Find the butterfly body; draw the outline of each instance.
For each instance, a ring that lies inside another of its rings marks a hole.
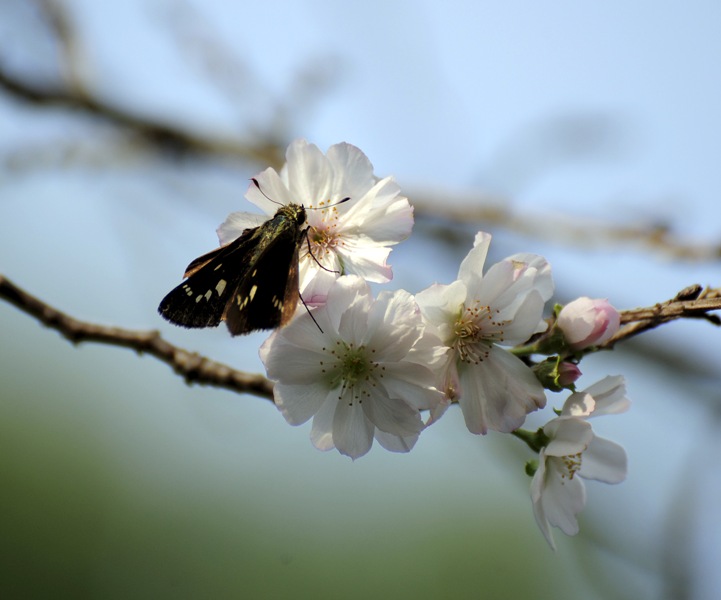
[[[294,314],[299,299],[298,262],[299,250],[307,231],[304,206],[289,204],[281,206],[273,217],[258,227],[247,229],[235,240],[192,261],[184,273],[186,280],[167,294],[160,304],[158,310],[162,317],[175,324],[190,328],[215,327],[224,319],[232,335],[239,335],[260,329],[270,329],[286,324]]]

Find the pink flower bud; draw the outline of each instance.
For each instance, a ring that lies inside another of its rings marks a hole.
[[[559,364],[558,369],[558,383],[563,387],[567,387],[575,383],[582,374],[578,366],[573,363],[564,361]]]
[[[620,313],[605,299],[593,299],[586,297],[581,297],[565,305],[558,315],[557,325],[562,331],[567,342],[572,349],[579,350],[602,343],[612,337],[618,330],[620,326]]]

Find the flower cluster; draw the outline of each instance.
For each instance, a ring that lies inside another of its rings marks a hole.
[[[619,314],[607,301],[579,298],[544,319],[544,311],[554,292],[550,266],[542,256],[519,253],[486,267],[491,235],[479,231],[471,250],[461,263],[455,281],[434,285],[413,295],[405,291],[382,292],[374,299],[368,283],[384,283],[393,277],[387,260],[391,247],[411,234],[414,212],[392,177],[376,178],[371,163],[359,149],[345,143],[332,146],[326,154],[301,139],[289,146],[286,164],[279,173],[270,168],[258,175],[246,198],[271,215],[279,204],[301,204],[307,211],[308,232],[299,257],[300,290],[303,301],[290,324],[272,333],[259,352],[274,387],[275,402],[285,419],[294,426],[312,420],[311,441],[320,450],[336,449],[354,460],[370,451],[374,440],[389,451],[410,452],[422,432],[440,418],[452,403],[459,405],[470,433],[511,432],[539,454],[530,490],[537,524],[552,547],[551,525],[572,536],[579,529],[575,518],[586,502],[582,477],[614,483],[626,478],[626,456],[621,447],[594,435],[587,418],[628,409],[622,378],[607,378],[579,393],[574,390],[581,373],[578,364],[584,354],[611,338],[620,326]],[[528,414],[546,406],[546,391],[572,390],[559,414],[536,433],[520,430]],[[220,243],[227,243],[258,222],[258,217],[234,212],[219,229]]]
[[[571,394],[566,401],[558,417],[551,420],[542,429],[542,433],[547,439],[546,445],[540,449],[537,469],[531,484],[531,494],[535,518],[549,545],[556,549],[549,525],[558,526],[566,535],[574,535],[579,531],[576,516],[583,508],[586,502],[584,483],[578,478],[592,479],[608,483],[618,483],[626,479],[627,461],[624,449],[615,443],[595,435],[586,419],[597,416],[625,412],[631,404],[625,395],[625,384],[621,376],[609,376],[583,391]]]

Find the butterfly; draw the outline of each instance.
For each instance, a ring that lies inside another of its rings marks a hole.
[[[294,314],[300,297],[298,267],[300,246],[306,241],[310,252],[310,243],[307,239],[306,210],[302,205],[290,203],[279,208],[273,217],[256,227],[245,229],[237,239],[192,261],[185,270],[184,281],[165,296],[157,309],[161,316],[172,323],[189,328],[216,327],[223,319],[232,335],[242,335],[255,330],[272,329],[287,324]],[[260,189],[257,179],[251,181]],[[351,199],[346,197],[340,203]]]

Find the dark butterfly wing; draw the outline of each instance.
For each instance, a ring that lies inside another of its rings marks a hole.
[[[244,249],[248,249],[249,245],[247,243],[252,238],[256,237],[260,228],[257,227],[244,230],[238,238],[193,260],[186,268],[183,278],[188,278],[219,255]]]
[[[189,328],[213,327],[218,325],[222,319],[227,306],[235,294],[240,282],[246,274],[253,247],[257,244],[258,228],[246,231],[237,239],[192,261],[185,272],[186,280],[167,294],[158,307],[160,315],[174,324]]]
[[[305,211],[302,206],[291,204],[282,206],[273,218],[257,227],[245,230],[239,238],[192,261],[188,266],[184,275],[187,279],[168,294],[159,305],[159,313],[170,322],[189,328],[212,327],[225,320],[232,335],[237,335],[260,329],[269,329],[287,323],[294,314],[299,297],[298,284],[298,262],[299,246],[304,235]]]
[[[273,234],[267,236],[259,245],[239,286],[233,299],[227,306],[224,318],[232,335],[244,334],[256,329],[271,329],[287,323],[295,312],[299,298],[298,281],[298,259],[300,242],[305,233],[297,220],[275,217],[267,231]]]

